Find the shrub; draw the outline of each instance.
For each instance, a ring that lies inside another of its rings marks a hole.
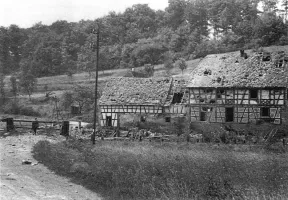
[[[18,115],[33,116],[38,117],[42,115],[31,107],[25,107],[21,105],[19,105],[19,103],[15,101],[13,101],[4,105],[4,106],[3,110],[4,114],[11,114]]]
[[[98,192],[101,191],[112,199],[242,199],[253,198],[262,199],[271,195],[281,195],[282,199],[288,198],[287,188],[285,188],[288,182],[287,169],[288,169],[287,156],[272,155],[266,154],[246,152],[231,152],[231,149],[225,150],[216,150],[207,146],[207,147],[184,144],[176,145],[172,143],[156,144],[117,142],[100,142],[93,146],[74,140],[69,140],[62,143],[54,144],[42,141],[36,144],[33,151],[35,158],[41,161],[51,169],[55,170],[63,174],[74,177],[82,177],[80,179],[85,186]],[[68,171],[76,161],[78,163],[87,163],[90,170],[78,172],[76,175]],[[250,194],[252,190],[255,194]]]

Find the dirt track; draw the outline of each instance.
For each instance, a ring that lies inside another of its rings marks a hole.
[[[62,177],[55,174],[45,167],[45,166],[33,159],[31,152],[33,145],[38,141],[44,139],[53,140],[41,135],[34,136],[29,133],[24,135],[1,137],[0,140],[1,170],[0,175],[0,200],[49,200],[94,200],[101,199],[97,194],[79,185],[70,182],[68,178]],[[32,162],[32,164],[22,164],[22,160],[28,160]]]

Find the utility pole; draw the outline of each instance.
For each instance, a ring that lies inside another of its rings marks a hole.
[[[96,42],[96,71],[95,84],[95,88],[94,105],[94,114],[93,133],[91,138],[92,142],[92,144],[95,144],[96,133],[96,129],[97,107],[97,96],[98,92],[97,91],[98,83],[98,79],[99,57],[99,39],[100,27],[98,23],[96,29],[98,30],[93,29],[92,32],[92,34],[96,34],[97,35]],[[95,45],[93,45],[93,52],[95,49]]]

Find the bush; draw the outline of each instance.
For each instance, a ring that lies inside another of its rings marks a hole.
[[[19,104],[18,102],[13,101],[6,104],[5,103],[3,110],[4,114],[11,114],[18,115],[33,116],[38,117],[42,115],[31,107],[25,107]]]
[[[231,150],[216,150],[208,146],[201,146],[165,143],[165,145],[156,144],[117,142],[100,142],[93,146],[74,140],[70,140],[62,143],[54,144],[47,142],[40,142],[35,145],[33,152],[35,158],[41,161],[51,169],[75,178],[80,177],[82,182],[85,186],[98,192],[101,191],[112,199],[245,199],[249,198],[262,199],[266,199],[272,195],[280,197],[284,199],[288,197],[287,189],[288,177],[287,173],[288,166],[287,159],[287,155],[280,156],[275,154],[271,155],[257,154],[250,152],[231,152]],[[81,171],[76,174],[69,171],[74,163],[84,163],[89,166],[87,171]]]

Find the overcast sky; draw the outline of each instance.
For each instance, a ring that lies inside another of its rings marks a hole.
[[[3,26],[7,27],[12,24],[16,24],[22,28],[30,27],[36,23],[42,21],[43,24],[49,25],[57,20],[66,20],[69,22],[76,22],[82,19],[88,19],[93,20],[99,17],[103,16],[107,14],[111,11],[122,12],[128,7],[130,7],[134,4],[147,4],[153,9],[157,10],[159,9],[164,10],[168,5],[168,0],[0,0],[0,26]]]

